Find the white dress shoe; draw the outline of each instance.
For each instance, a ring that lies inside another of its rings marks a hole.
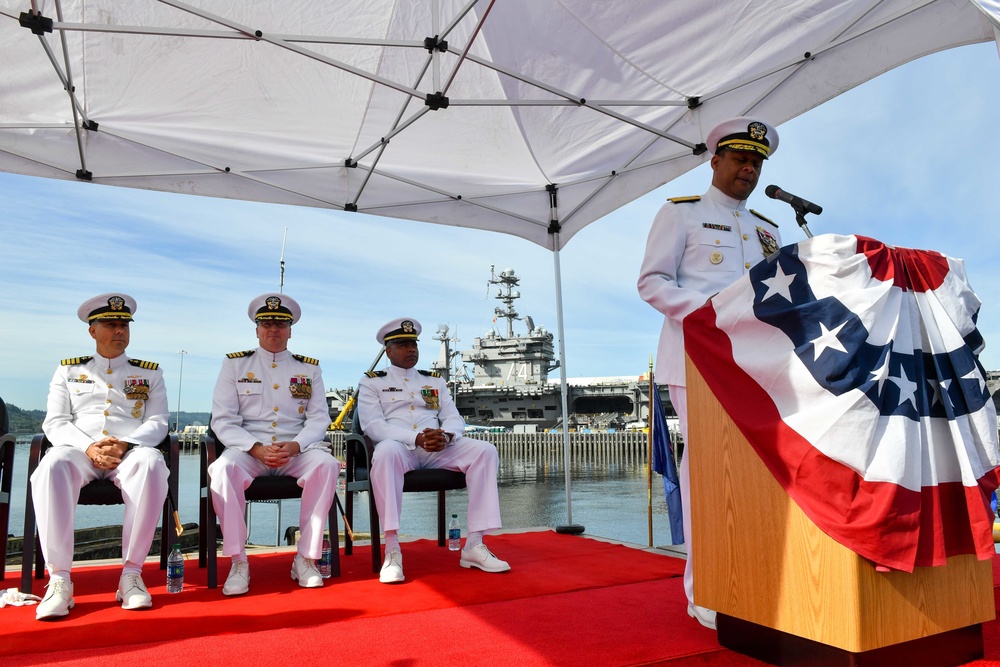
[[[126,610],[132,610],[152,607],[152,602],[151,597],[146,588],[140,575],[136,574],[123,574],[120,579],[116,595],[116,600],[122,603],[122,608]]]
[[[481,543],[469,550],[463,549],[461,554],[460,565],[465,568],[475,567],[487,572],[494,573],[508,572],[511,569],[509,564],[505,561],[499,559],[487,548],[485,544]]]
[[[223,595],[230,596],[242,595],[248,592],[249,588],[249,567],[247,561],[233,560],[229,574],[223,588]]]
[[[697,620],[700,624],[709,629],[716,630],[716,611],[703,607],[689,603],[687,607],[687,612],[689,616]]]
[[[404,576],[402,564],[402,557],[400,549],[394,549],[386,552],[384,561],[380,571],[379,579],[381,583],[399,583],[404,581]]]
[[[293,561],[291,572],[291,578],[297,580],[300,587],[310,588],[323,587],[323,579],[316,565],[316,560],[305,558],[300,555],[296,555]]]
[[[56,579],[49,582],[46,587],[46,594],[36,608],[36,620],[52,619],[66,616],[75,604],[73,596],[73,584],[70,580]]]

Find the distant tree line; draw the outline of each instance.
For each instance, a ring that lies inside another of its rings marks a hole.
[[[29,434],[40,433],[42,429],[42,423],[45,417],[45,410],[23,410],[8,402],[7,407],[11,434]],[[186,426],[197,423],[207,425],[210,417],[210,412],[187,412],[181,411],[179,421],[179,430],[183,430]],[[169,418],[169,427],[172,432],[178,419],[176,412],[171,412]]]
[[[10,432],[16,434],[36,433],[41,432],[41,426],[45,416],[45,411],[41,410],[23,410],[14,405],[7,403],[8,416],[10,425]]]

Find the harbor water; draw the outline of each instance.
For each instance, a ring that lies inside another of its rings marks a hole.
[[[584,526],[587,534],[643,545],[649,544],[646,459],[645,452],[608,445],[582,451],[573,450],[570,466],[572,522]],[[561,452],[548,453],[537,447],[508,447],[500,445],[499,492],[504,529],[554,527],[568,522],[565,476]],[[299,525],[299,500],[285,500],[278,503],[252,503],[250,510],[250,542],[259,545],[283,544],[286,528]],[[400,534],[406,537],[432,537],[436,535],[436,493],[409,493],[404,495]],[[180,482],[179,513],[182,523],[198,522],[200,458],[197,453],[185,453],[180,456]],[[27,463],[29,444],[20,442],[16,448],[9,534],[22,536]],[[671,544],[670,533],[661,477],[653,472],[652,487],[653,545]],[[77,529],[122,523],[123,506],[96,507],[79,506],[74,524]],[[467,491],[460,490],[447,493],[447,514],[457,513],[465,536]],[[367,497],[361,493],[356,499],[353,529],[358,533],[368,533]],[[343,502],[344,492],[341,488],[338,494]]]

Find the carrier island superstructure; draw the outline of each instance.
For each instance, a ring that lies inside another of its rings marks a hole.
[[[560,381],[549,376],[559,365],[555,358],[554,335],[543,327],[535,325],[530,316],[521,317],[516,308],[520,279],[513,269],[507,268],[497,274],[492,268],[489,286],[497,290],[494,298],[502,304],[494,308],[498,328],[474,339],[471,350],[452,351],[447,325],[440,325],[434,337],[440,344],[439,356],[431,367],[447,378],[452,386],[457,407],[470,426],[501,427],[515,431],[535,431],[562,427]],[[648,418],[649,384],[646,375],[598,378],[569,378],[569,429],[616,429],[644,427]],[[525,333],[516,333],[515,322],[523,322]],[[459,355],[462,363],[454,364]],[[663,399],[668,404],[664,390]]]

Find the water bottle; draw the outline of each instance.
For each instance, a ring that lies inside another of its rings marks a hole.
[[[322,552],[320,560],[318,562],[318,567],[321,577],[325,579],[332,577],[331,568],[331,552],[332,548],[330,540],[324,536],[322,543]]]
[[[179,544],[175,544],[168,557],[167,564],[167,593],[178,593],[183,590],[184,570],[184,561]]]
[[[448,548],[452,551],[457,551],[461,549],[461,529],[457,514],[453,514],[448,526]]]

